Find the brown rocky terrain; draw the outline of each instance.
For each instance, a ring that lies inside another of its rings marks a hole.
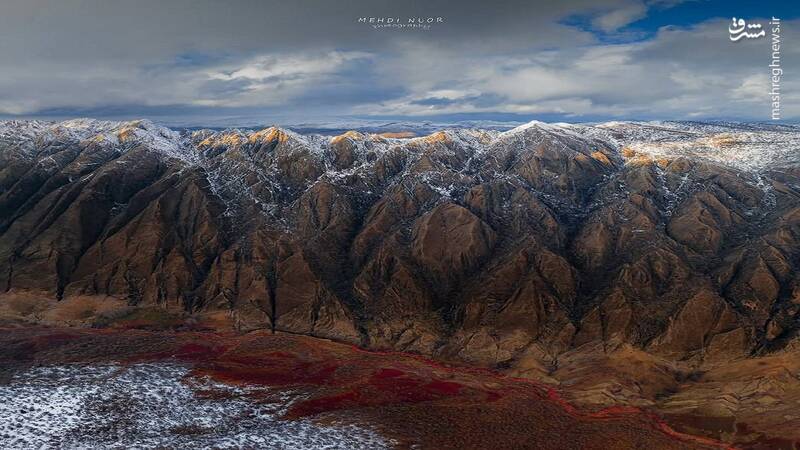
[[[632,404],[657,409],[694,432],[755,445],[798,442],[800,371],[796,364],[800,343],[800,166],[795,159],[765,156],[769,163],[750,166],[719,152],[704,158],[688,151],[695,148],[735,151],[712,127],[692,129],[623,124],[590,127],[531,124],[511,131],[449,130],[418,138],[396,138],[350,132],[335,137],[303,136],[284,130],[176,133],[145,121],[125,123],[74,121],[57,124],[34,122],[4,123],[0,141],[0,308],[6,321],[100,325],[144,308],[182,315],[213,315],[237,330],[269,329],[333,339],[367,348],[409,352],[490,367],[569,388],[574,401],[588,405]],[[756,147],[774,141],[785,156],[798,132],[792,129],[743,131],[741,139],[759,137]]]

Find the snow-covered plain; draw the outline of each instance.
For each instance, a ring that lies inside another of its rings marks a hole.
[[[218,448],[323,449],[349,448],[368,449],[390,448],[391,444],[369,428],[349,424],[319,425],[309,420],[280,420],[280,416],[297,396],[290,392],[270,392],[258,387],[235,387],[189,376],[189,367],[170,363],[149,363],[124,366],[114,364],[38,367],[16,374],[9,384],[0,386],[0,449],[53,448]]]

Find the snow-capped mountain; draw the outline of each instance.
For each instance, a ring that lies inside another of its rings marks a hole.
[[[13,121],[0,123],[0,290],[40,292],[55,297],[107,295],[126,299],[130,304],[149,304],[192,311],[224,310],[240,328],[266,327],[491,364],[501,363],[534,346],[556,353],[587,342],[615,340],[674,357],[730,357],[786,344],[798,330],[800,222],[799,128],[792,126],[683,122],[572,124],[529,123],[509,130],[452,128],[417,137],[350,131],[338,135],[306,134],[275,127],[258,130],[172,130],[147,121],[121,122],[74,120],[58,123]]]

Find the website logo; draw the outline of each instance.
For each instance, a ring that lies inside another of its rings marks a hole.
[[[732,22],[728,29],[730,36],[730,40],[736,42],[743,38],[751,39],[755,39],[763,37],[766,35],[765,31],[760,23],[747,24],[744,19],[733,17]]]

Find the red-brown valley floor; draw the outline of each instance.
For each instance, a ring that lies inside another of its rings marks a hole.
[[[264,386],[293,393],[296,397],[284,414],[285,420],[311,418],[320,424],[333,423],[367,424],[394,442],[397,448],[466,449],[474,448],[631,449],[726,448],[724,444],[708,438],[679,433],[653,413],[631,407],[616,407],[587,411],[572,406],[554,389],[532,381],[508,377],[488,370],[446,365],[414,355],[365,351],[351,346],[315,338],[259,331],[241,335],[231,333],[37,328],[8,328],[0,331],[0,376],[6,380],[28,367],[38,365],[115,362],[129,364],[145,361],[180,361],[191,365],[193,376],[210,378],[227,384]]]

